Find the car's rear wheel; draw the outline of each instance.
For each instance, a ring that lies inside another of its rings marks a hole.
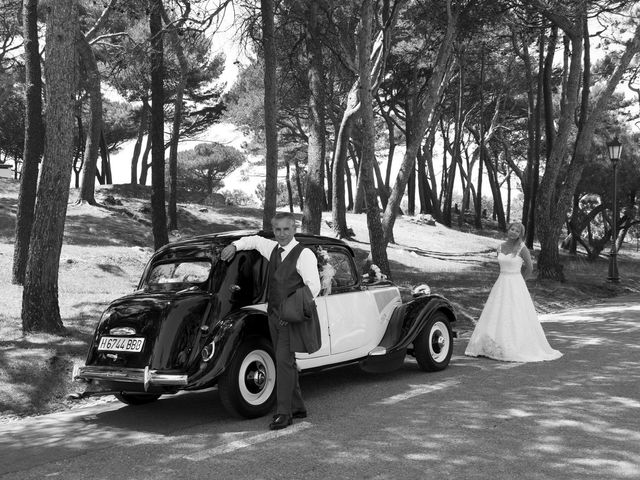
[[[418,335],[414,342],[414,354],[420,368],[426,371],[439,371],[445,369],[448,365],[452,354],[453,346],[452,333],[448,317],[442,311],[436,311],[430,318],[422,330]]]
[[[157,394],[131,393],[121,392],[114,396],[120,401],[128,405],[134,406],[146,404],[151,403],[159,399],[161,395]]]
[[[218,382],[219,395],[224,406],[232,415],[249,418],[254,418],[266,415],[273,407],[276,397],[275,383],[276,379],[276,370],[273,350],[271,344],[267,339],[260,337],[249,337],[239,347],[229,367]]]

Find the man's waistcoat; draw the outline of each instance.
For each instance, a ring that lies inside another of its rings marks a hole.
[[[280,261],[280,256],[279,247],[274,248],[269,259],[268,274],[268,281],[269,281],[267,294],[268,308],[268,313],[270,317],[274,316],[278,318],[280,304],[284,299],[299,288],[304,286],[304,281],[296,269],[298,259],[305,246],[299,243],[289,252],[284,261]]]

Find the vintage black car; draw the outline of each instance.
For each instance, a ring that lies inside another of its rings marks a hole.
[[[239,251],[230,263],[219,260],[221,250],[232,241],[244,235],[258,234],[268,237],[273,235],[261,232],[234,231],[197,237],[169,244],[158,250],[147,264],[136,291],[112,302],[101,316],[91,343],[85,365],[74,367],[73,378],[89,384],[79,396],[113,394],[124,403],[134,405],[147,403],[182,390],[199,390],[217,385],[222,403],[229,412],[238,416],[255,417],[267,414],[275,403],[275,364],[267,321],[265,295],[267,260],[256,251]],[[373,275],[360,276],[356,267],[353,250],[344,242],[328,237],[299,234],[295,238],[316,253],[323,289],[316,300],[322,331],[322,348],[313,354],[297,354],[298,368],[303,372],[356,363],[368,371],[387,371],[400,368],[407,354],[414,356],[422,369],[428,371],[442,370],[449,364],[455,335],[450,325],[456,319],[452,306],[444,297],[427,292],[429,288],[403,296],[398,287]]]

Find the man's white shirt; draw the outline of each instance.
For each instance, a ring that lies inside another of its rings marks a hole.
[[[318,295],[321,289],[321,285],[317,267],[317,261],[315,255],[307,247],[301,252],[296,264],[296,269],[303,281],[309,288],[314,298]],[[270,259],[273,249],[279,247],[279,242],[256,235],[243,237],[233,242],[237,250],[250,250],[254,249],[260,252],[263,257]],[[291,251],[299,242],[294,238],[290,243],[282,247],[281,259],[284,260]]]

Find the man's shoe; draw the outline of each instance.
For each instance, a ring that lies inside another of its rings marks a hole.
[[[307,411],[305,410],[298,410],[300,411],[296,411],[292,412],[292,418],[295,419],[302,419],[307,417]]]
[[[269,425],[269,430],[276,430],[285,428],[292,424],[292,417],[288,415],[284,414],[277,414],[273,416],[273,420]]]

